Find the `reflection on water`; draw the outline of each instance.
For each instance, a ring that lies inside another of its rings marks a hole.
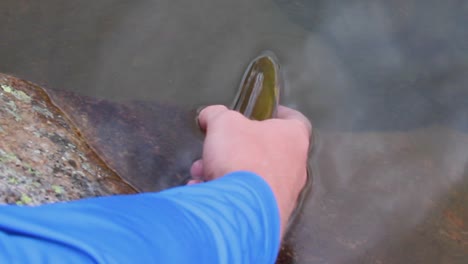
[[[317,177],[313,196],[303,211],[302,220],[291,237],[293,243],[308,246],[298,247],[298,254],[304,263],[465,263],[468,256],[468,237],[466,224],[468,219],[468,175],[467,171],[468,149],[468,135],[444,128],[434,127],[404,132],[335,132],[323,133],[320,138],[320,147],[315,161]]]
[[[102,0],[95,2],[49,0],[45,1],[5,0],[0,2],[0,71],[13,74],[50,87],[67,89],[86,94],[122,100],[137,99],[172,102],[186,107],[209,103],[230,102],[245,66],[260,50],[270,49],[276,52],[283,65],[288,85],[282,102],[303,110],[313,121],[319,132],[319,150],[314,158],[316,179],[313,195],[307,204],[300,222],[290,237],[290,244],[295,249],[297,262],[305,263],[468,263],[468,164],[468,73],[468,34],[464,26],[468,24],[468,2],[451,0],[341,1],[273,0],[135,1]]]
[[[310,18],[294,9],[294,5],[287,1],[278,1],[294,21],[310,22],[310,33],[304,43],[301,52],[293,52],[297,57],[289,64],[292,89],[303,89],[300,93],[310,95],[296,103],[309,106],[312,99],[324,113],[330,115],[324,122],[335,127],[351,129],[406,129],[422,127],[437,123],[467,129],[466,121],[468,110],[466,102],[468,77],[464,74],[468,69],[466,50],[468,36],[464,27],[468,19],[468,4],[460,1],[346,1],[292,1],[317,8],[318,18]]]

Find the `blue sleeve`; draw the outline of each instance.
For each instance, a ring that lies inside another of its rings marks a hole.
[[[34,207],[0,206],[0,263],[274,263],[279,249],[280,235],[279,212],[275,198],[268,184],[261,177],[249,172],[234,172],[214,181],[195,185],[179,187],[156,193],[149,193],[133,195],[124,195],[86,199],[72,202],[51,204]]]

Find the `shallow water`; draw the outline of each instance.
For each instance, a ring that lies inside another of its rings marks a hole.
[[[287,86],[282,103],[298,108],[310,117],[318,133],[318,149],[315,156],[315,182],[313,194],[304,209],[304,214],[290,238],[298,263],[464,263],[468,262],[468,112],[468,2],[451,0],[343,1],[267,0],[137,1],[42,1],[2,0],[0,4],[0,72],[9,73],[52,88],[68,89],[83,94],[119,100],[139,99],[174,104],[189,108],[208,103],[230,103],[245,67],[251,59],[264,49],[270,49],[277,54],[285,72]]]

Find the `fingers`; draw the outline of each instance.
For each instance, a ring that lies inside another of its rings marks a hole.
[[[186,185],[192,185],[201,183],[204,181],[198,180],[189,180]]]
[[[281,105],[279,105],[277,110],[277,114],[278,118],[288,120],[295,120],[299,121],[304,124],[307,130],[309,135],[311,135],[312,131],[312,125],[308,118],[298,111]]]
[[[205,107],[199,110],[199,114],[197,120],[199,126],[202,131],[206,131],[209,123],[221,114],[230,111],[226,106],[222,105],[213,105]],[[312,134],[312,125],[308,118],[298,111],[281,105],[279,105],[277,111],[277,116],[279,119],[290,120],[295,120],[301,122],[304,126],[309,136]]]
[[[203,175],[203,166],[201,158],[200,160],[195,161],[192,165],[190,170],[191,178],[187,183],[187,185],[191,185],[198,184],[204,182]]]
[[[194,179],[202,179],[203,177],[203,163],[201,159],[196,161],[192,164],[190,171],[191,177]]]
[[[201,130],[206,131],[207,127],[211,120],[215,119],[218,115],[223,113],[224,112],[229,111],[227,107],[223,105],[213,105],[202,109],[199,114],[198,117],[198,124]]]

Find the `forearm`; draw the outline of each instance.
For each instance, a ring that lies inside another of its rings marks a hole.
[[[86,260],[101,263],[150,263],[154,262],[189,263],[271,263],[275,260],[279,245],[279,214],[273,194],[268,186],[260,177],[247,173],[238,172],[212,182],[196,185],[176,188],[162,192],[128,196],[117,196],[83,200],[74,202],[41,206],[34,208],[6,206],[0,208],[0,252],[0,258],[6,258],[5,263],[11,260],[37,263],[39,258],[45,262],[59,261],[65,259],[69,263],[74,261],[82,263]]]

